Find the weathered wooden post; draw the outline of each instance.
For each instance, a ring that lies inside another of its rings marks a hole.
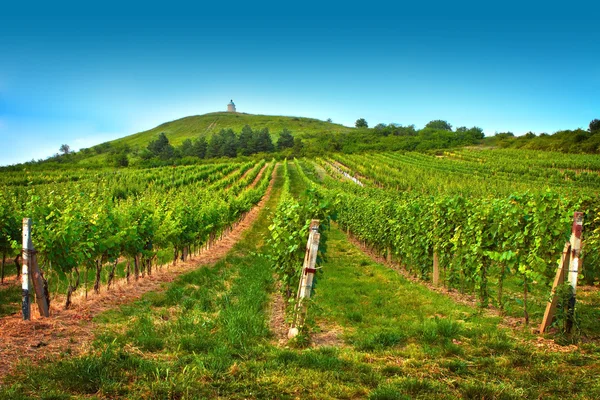
[[[298,335],[299,329],[304,323],[306,312],[306,305],[305,300],[310,298],[314,279],[314,275],[316,271],[315,265],[318,252],[320,237],[320,233],[318,233],[319,224],[319,220],[312,220],[310,225],[309,236],[307,243],[307,247],[300,279],[296,303],[294,319],[291,327],[288,332],[288,338],[290,339]]]
[[[556,295],[556,290],[558,286],[562,284],[567,276],[568,281],[571,286],[572,290],[567,307],[567,312],[566,331],[570,332],[573,322],[575,302],[575,295],[578,277],[578,272],[581,266],[580,257],[581,244],[583,221],[583,213],[575,211],[573,221],[571,239],[565,245],[556,274],[552,289],[552,298],[547,304],[543,319],[539,329],[540,334],[544,332],[552,322],[557,305],[559,300]]]
[[[571,249],[568,281],[572,289],[570,298],[569,299],[566,326],[566,332],[570,332],[573,324],[575,303],[576,301],[576,292],[578,276],[578,272],[581,266],[580,256],[583,224],[583,212],[575,212],[574,215],[572,229],[572,234],[570,240]]]
[[[49,312],[48,295],[44,284],[44,280],[37,263],[36,253],[32,243],[31,232],[31,218],[23,218],[23,253],[22,280],[23,300],[22,307],[24,320],[30,320],[29,283],[29,275],[31,275],[31,279],[33,283],[36,296],[36,302],[41,316],[49,317]]]
[[[39,268],[37,261],[37,255],[33,250],[31,261],[30,273],[36,294],[36,301],[40,315],[43,315],[45,317],[49,317],[49,304],[50,302],[47,281],[43,278],[43,274]]]
[[[556,294],[556,288],[564,282],[565,272],[568,268],[567,264],[567,260],[569,260],[569,255],[571,247],[570,243],[568,241],[565,245],[558,268],[556,273],[555,278],[552,289],[552,296],[550,300],[547,304],[543,319],[539,329],[539,333],[544,333],[547,328],[549,327],[552,322],[556,308],[558,304],[558,297]]]
[[[303,272],[301,281],[299,299],[305,299],[310,298],[312,288],[312,284],[314,279],[316,259],[318,252],[318,247],[320,239],[320,235],[317,231],[318,229],[318,220],[314,228],[310,227],[313,234],[309,243],[310,248],[308,252],[308,264],[303,268]]]

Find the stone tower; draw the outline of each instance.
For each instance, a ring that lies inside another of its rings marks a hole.
[[[236,108],[234,103],[232,99],[229,104],[227,106],[227,111],[230,112],[236,112]]]

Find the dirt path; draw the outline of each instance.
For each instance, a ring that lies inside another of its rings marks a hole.
[[[220,118],[216,118],[213,122],[208,125],[205,131],[205,133],[207,133],[212,129],[213,129],[217,126],[217,122],[219,119]]]
[[[251,173],[254,168],[254,166],[252,166],[246,170],[240,177],[239,180],[243,180],[244,179]],[[262,170],[262,169],[258,172],[260,173]],[[267,165],[268,163],[264,164]]]
[[[221,182],[221,181],[226,180],[238,173],[241,168],[242,167],[238,168],[237,168],[231,172],[224,176],[218,180],[212,183],[209,187],[219,186]],[[233,185],[233,183],[227,185],[226,189],[227,189]]]
[[[253,181],[249,186],[249,188],[254,188],[258,183],[262,177],[266,168],[268,167],[270,163],[265,163],[265,164],[261,169]],[[246,175],[245,173],[244,177]],[[273,177],[272,178],[273,180]]]
[[[255,221],[271,195],[276,168],[272,172],[270,183],[261,201],[253,208],[225,235],[211,247],[185,262],[181,262],[174,266],[156,268],[152,275],[141,279],[135,284],[127,284],[125,280],[120,280],[108,292],[105,288],[97,295],[91,293],[86,301],[82,294],[74,298],[74,304],[70,310],[63,310],[61,299],[56,299],[51,307],[51,318],[41,318],[37,316],[37,308],[32,305],[32,321],[22,321],[20,314],[8,316],[0,319],[0,380],[15,367],[18,361],[28,359],[37,363],[47,357],[57,355],[68,351],[72,354],[80,354],[89,348],[95,327],[92,318],[104,311],[138,299],[146,292],[161,290],[165,283],[171,282],[181,274],[218,261],[226,255]]]
[[[335,160],[326,160],[329,164],[331,166],[340,174],[347,179],[355,183],[360,186],[364,186],[364,183],[360,180],[366,180],[367,178],[363,176],[352,170],[343,164]],[[353,173],[345,172],[347,170]]]
[[[248,189],[254,188],[259,181],[262,176],[263,176],[264,170],[268,167],[270,163],[265,163],[265,164],[259,171],[256,177],[253,181],[247,188]],[[236,182],[233,182],[227,186],[224,190],[227,191],[231,189],[236,183],[244,179],[253,171],[255,166],[252,166],[241,175]]]
[[[269,304],[269,325],[270,329],[273,334],[272,344],[282,347],[286,344],[288,340],[287,333],[288,335],[288,326],[285,321],[285,301],[280,289],[281,285],[276,279],[277,285],[276,289],[272,295]]]
[[[16,275],[6,276],[3,283],[0,283],[0,293],[3,291],[13,287],[19,285],[21,282],[20,278],[17,278]]]

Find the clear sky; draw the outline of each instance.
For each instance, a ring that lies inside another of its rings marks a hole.
[[[600,6],[593,2],[540,2],[512,1],[467,3],[422,1],[412,5],[371,2],[333,4],[322,2],[281,2],[266,6],[253,2],[196,3],[196,8],[173,1],[135,5],[106,1],[91,5],[85,2],[62,5],[55,2],[28,3],[15,10],[4,4],[0,18],[0,166],[50,156],[65,142],[76,150],[153,127],[168,120],[225,109],[232,98],[241,112],[312,117],[352,126],[357,118],[365,118],[371,126],[381,123],[415,124],[419,129],[432,119],[443,119],[455,126],[480,126],[487,135],[510,130],[518,135],[531,131],[552,133],[562,129],[586,128],[591,120],[600,117]]]

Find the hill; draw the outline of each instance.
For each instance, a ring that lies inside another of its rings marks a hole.
[[[222,129],[232,128],[238,134],[245,124],[255,129],[268,128],[274,140],[285,127],[295,136],[301,137],[307,135],[338,133],[347,132],[353,129],[342,125],[310,118],[279,116],[255,115],[242,113],[218,112],[195,116],[190,116],[162,124],[152,129],[127,136],[110,142],[114,147],[128,146],[133,149],[145,147],[161,133],[164,132],[172,145],[177,146],[187,139],[195,139],[202,135],[208,137]]]
[[[481,128],[457,127],[454,131],[446,121],[434,120],[421,129],[416,129],[414,125],[378,124],[371,128],[353,128],[312,118],[281,116],[257,115],[227,112],[216,112],[202,115],[191,116],[164,123],[153,128],[73,153],[56,155],[43,160],[6,167],[2,169],[19,171],[23,168],[50,169],[55,168],[117,166],[152,166],[182,163],[197,163],[196,159],[243,156],[250,156],[254,154],[278,152],[281,157],[300,156],[321,156],[332,152],[355,153],[378,151],[405,151],[436,152],[445,149],[479,145],[484,147],[517,148],[568,153],[585,153],[596,154],[600,152],[600,122],[592,121],[589,130],[576,129],[557,132],[551,135],[543,133],[538,135],[531,132],[516,138],[512,132],[497,133],[494,137],[485,137]],[[249,145],[248,139],[241,140],[241,131],[247,124],[257,136],[265,127],[270,131],[271,143],[264,135],[260,142],[267,146]],[[275,149],[272,143],[276,143],[285,128],[293,135],[293,145]],[[166,137],[167,152],[148,151],[148,145],[159,138],[162,132]],[[222,130],[223,136],[216,136]],[[235,133],[224,132],[230,129]]]

